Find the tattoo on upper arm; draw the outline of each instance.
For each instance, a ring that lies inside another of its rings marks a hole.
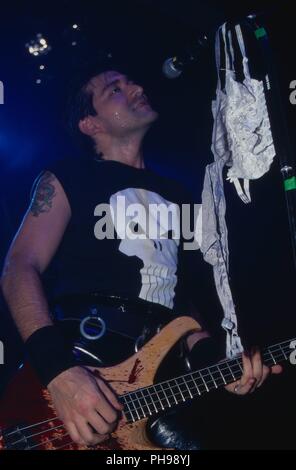
[[[47,171],[41,177],[33,196],[30,208],[30,212],[36,217],[45,212],[49,212],[52,206],[52,201],[56,194],[54,185],[51,183],[55,180],[55,176],[51,172]]]

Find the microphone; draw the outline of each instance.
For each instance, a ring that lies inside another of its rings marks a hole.
[[[162,66],[162,70],[165,76],[170,79],[173,79],[178,77],[182,74],[183,70],[195,62],[197,62],[203,51],[208,45],[208,36],[204,35],[199,38],[195,44],[189,48],[183,53],[179,55],[166,59]]]
[[[195,44],[194,44],[182,53],[170,58],[166,59],[162,66],[162,70],[165,76],[170,79],[174,79],[179,77],[182,74],[183,70],[190,66],[194,63],[198,61],[205,49],[209,46],[210,40],[214,39],[216,34],[216,30],[211,30],[206,36],[205,34],[198,38]],[[245,17],[235,17],[227,21],[228,26],[234,25],[243,21],[247,23],[253,22],[259,17],[264,15],[263,11],[256,13],[252,13]],[[270,10],[268,11],[273,11],[276,9]]]

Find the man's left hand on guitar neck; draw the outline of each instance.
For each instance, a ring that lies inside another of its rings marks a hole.
[[[242,376],[240,379],[225,386],[225,389],[229,392],[238,395],[245,395],[254,391],[261,386],[270,374],[280,374],[282,371],[282,365],[276,365],[269,367],[263,364],[259,348],[254,347],[250,352],[244,352],[242,355],[243,371]],[[195,332],[187,337],[187,344],[190,352],[196,344],[200,341],[210,337],[209,333],[203,330],[201,331]]]
[[[282,372],[282,365],[276,365],[269,367],[263,364],[259,348],[254,347],[250,352],[243,352],[242,356],[243,368],[243,374],[240,380],[225,386],[225,389],[230,392],[239,395],[243,395],[251,393],[261,386],[270,374],[278,374]]]

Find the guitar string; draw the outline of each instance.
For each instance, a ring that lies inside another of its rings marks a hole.
[[[31,436],[27,437],[27,439],[34,436],[42,434],[51,430],[52,431],[59,428],[64,428],[64,426],[62,425],[60,425],[54,428],[50,428],[49,430],[40,432]],[[46,442],[47,444],[59,439],[64,439],[67,435],[68,437],[69,433],[66,433],[61,436],[59,436]],[[72,444],[71,443],[70,441],[69,443],[63,444],[63,445],[56,448],[53,450],[58,450],[66,447]],[[45,444],[43,443],[38,443],[38,444],[31,447],[30,449],[32,449]],[[281,356],[284,355],[285,358],[285,352],[282,347],[280,350]],[[266,356],[266,354],[270,355],[269,354],[268,350],[265,354]],[[188,388],[189,394],[190,392],[190,388]],[[149,406],[146,405],[148,409],[149,411]],[[190,380],[194,382],[194,380],[192,379]],[[14,443],[10,445],[15,445],[15,443]],[[220,363],[220,367],[221,365],[223,363]],[[223,361],[226,362],[230,362],[228,361]],[[212,381],[215,383],[215,380]],[[139,401],[139,397],[137,400]],[[216,367],[214,366],[213,366],[211,367]],[[209,368],[208,368],[206,369],[211,369]],[[233,375],[231,374],[230,374],[228,375]],[[181,394],[182,396],[182,391]],[[136,406],[135,409],[136,411]],[[138,410],[140,409],[139,407]],[[189,375],[191,375],[190,373]],[[209,375],[208,373],[207,375]],[[220,378],[219,380],[221,380]],[[220,383],[219,385],[221,385]],[[193,390],[192,388],[191,390]],[[209,391],[208,389],[207,391]],[[30,427],[32,427],[31,425]],[[275,355],[275,352],[274,353]],[[264,357],[264,354],[263,355]],[[225,379],[225,376],[224,377]],[[47,421],[48,423],[48,420]]]
[[[148,390],[158,385],[161,386],[165,385],[174,380],[178,380],[186,378],[190,377],[194,374],[200,374],[201,378],[197,377],[193,380],[191,377],[189,381],[192,382],[200,381],[198,385],[204,387],[205,385],[202,378],[206,379],[207,376],[211,377],[211,370],[215,373],[219,371],[223,372],[227,369],[227,374],[223,374],[224,378],[234,377],[238,370],[234,371],[234,366],[241,368],[241,363],[239,363],[240,356],[232,360],[226,359],[218,363],[218,364],[203,368],[172,379],[166,380],[162,382],[138,389],[133,392],[129,392],[126,394],[120,396],[124,397],[140,391]],[[284,356],[288,355],[283,350],[283,348],[279,348],[278,355],[277,357],[275,352],[273,352],[272,356],[276,360],[280,358],[283,359],[283,355],[286,361],[288,359]],[[263,353],[263,357],[271,354],[267,351]],[[160,387],[165,390],[170,390],[170,384],[167,388]],[[132,399],[127,403],[134,403],[134,399],[130,398]],[[204,371],[209,371],[209,373],[201,373]],[[196,390],[196,385],[191,390]],[[209,381],[206,385],[212,385]],[[231,367],[228,364],[233,363]],[[211,382],[213,383],[213,378],[211,378]],[[220,367],[225,365],[226,363],[226,367]],[[220,376],[217,380],[221,380]],[[138,410],[141,408],[133,408]],[[174,388],[178,385],[173,385]],[[216,368],[215,372],[212,370]],[[136,400],[140,401],[138,397]],[[223,381],[219,384],[222,385]],[[232,384],[232,381],[228,382]],[[154,394],[157,392],[151,392]],[[241,373],[241,370],[238,371]],[[171,398],[172,396],[168,397]]]
[[[49,432],[51,430],[53,431],[58,429],[60,428],[64,428],[64,424],[61,424],[52,428],[50,428],[45,432]],[[39,435],[44,434],[44,431],[40,431],[40,432],[33,434],[32,435],[27,437],[28,436],[25,436],[26,438],[27,439],[38,436]]]
[[[51,431],[52,431],[56,428],[50,428],[48,429],[43,431],[39,433],[31,435],[32,436],[26,436],[27,439],[31,438],[37,435],[38,435]],[[143,412],[143,407],[141,409],[141,405],[140,403],[140,407],[136,408],[138,407],[134,406],[133,411],[135,412],[139,410],[139,411]],[[9,444],[11,446],[15,445],[20,442],[22,442],[22,439],[19,440]],[[214,389],[216,387],[211,387],[206,391],[208,392]],[[181,395],[182,395],[181,391],[176,394],[176,393],[172,396]],[[188,390],[196,390],[196,387],[192,388],[188,388]],[[60,425],[59,428],[64,428],[64,425]],[[142,404],[147,407],[149,411],[149,406]],[[145,413],[144,415],[140,419],[144,418],[145,417]],[[168,398],[172,398],[171,394]],[[165,408],[167,408],[167,406],[165,403]],[[220,383],[219,386],[223,384],[221,383]],[[194,398],[193,396],[190,398]],[[187,400],[189,397],[186,398],[186,399]],[[139,399],[136,400],[139,401]],[[39,444],[37,445],[42,445],[40,444]]]
[[[134,421],[134,418],[133,413],[134,413],[138,411],[144,414],[141,416],[137,413],[138,415],[138,420],[142,419],[146,417],[145,411],[143,409],[144,405],[144,403],[142,407],[140,403],[140,407],[138,407],[134,406],[131,415]],[[26,436],[26,439],[29,439],[37,435],[43,434],[50,431],[52,431],[56,428],[50,428],[34,435],[30,436]],[[23,440],[23,439],[22,439],[9,444],[10,449],[11,448]],[[183,395],[179,392],[178,394],[182,395],[182,398],[184,402],[188,400],[190,398],[194,398],[194,396],[187,397],[184,399]],[[30,449],[31,449],[39,446],[43,444],[42,442],[30,447]],[[163,410],[171,407],[166,404],[166,403],[163,403]],[[211,387],[206,390],[208,393],[216,387]],[[62,438],[67,435],[65,434],[61,436],[53,439],[54,440]],[[62,425],[58,428],[65,429],[64,425]],[[182,403],[182,400],[178,399],[178,403]],[[49,443],[52,441],[52,440],[45,441]],[[177,403],[175,403],[171,406],[177,405]],[[191,388],[191,390],[195,390],[195,388]],[[146,405],[149,411],[149,406]],[[167,400],[168,405],[170,402]],[[171,396],[167,398],[172,398]],[[177,395],[176,393],[175,396]],[[162,398],[161,401],[163,400]]]
[[[224,379],[228,380],[228,377],[232,379],[226,384],[220,375],[216,378],[211,378],[211,382],[203,382],[202,378],[198,377],[187,379],[187,386],[185,382],[169,386],[165,388],[160,386],[160,390],[150,392],[144,397],[147,399],[151,399],[150,403],[141,403],[142,398],[141,396],[129,397],[130,401],[125,400],[127,405],[133,405],[132,409],[126,412],[130,414],[134,422],[134,414],[138,415],[138,411],[143,412],[143,408],[146,407],[149,414],[154,414],[154,411],[151,413],[150,407],[153,407],[156,401],[166,408],[176,405],[189,399],[196,398],[202,394],[218,388],[223,385],[227,385],[239,379],[233,380],[234,375],[239,371],[241,377],[241,369],[234,370],[232,366],[232,371],[223,374]],[[137,392],[149,389],[150,387],[135,390],[134,392],[130,392],[128,395],[136,394]],[[152,399],[152,395],[156,396],[160,393],[163,393],[163,398]],[[170,404],[169,400],[176,397],[179,403]],[[186,375],[192,376],[200,371],[196,371]],[[173,392],[173,388],[179,388],[180,392]],[[189,395],[184,399],[183,394],[187,394],[189,391]],[[137,402],[141,406],[136,407],[135,402]],[[182,398],[182,401],[177,397],[179,394]],[[171,379],[166,382],[170,382],[175,379]],[[153,386],[154,387],[162,383],[158,383]],[[140,419],[146,417],[144,411],[144,415]],[[211,377],[211,373],[206,375]],[[185,387],[183,390],[179,387]],[[199,390],[202,386],[204,389]],[[190,394],[194,391],[194,395]],[[202,377],[206,377],[204,374]],[[168,391],[171,393],[166,393]]]
[[[7,437],[30,428],[36,427],[42,424],[46,424],[47,422],[52,421],[59,419],[58,416],[54,418],[50,419],[18,429],[4,436]],[[49,428],[38,433],[33,434],[25,437],[28,439],[33,437],[53,430],[59,428],[64,427],[64,425],[60,425],[54,428]],[[188,374],[182,377],[190,376],[193,374],[198,373],[203,370],[211,369],[218,366],[214,365],[216,366],[211,366],[207,368],[201,369]],[[219,369],[222,371],[226,369],[221,369],[221,365],[227,363],[232,362],[226,359],[226,360],[219,363]],[[195,384],[192,388],[188,387],[188,391],[194,391],[199,387]],[[224,374],[224,378],[228,379],[228,377],[232,377],[232,374],[228,372],[227,374]],[[155,384],[154,385],[160,385],[163,383],[170,382],[170,380],[177,380],[179,377],[178,378],[169,380],[161,383]],[[126,394],[119,396],[122,398],[132,393],[137,393],[136,392],[129,392]],[[16,444],[22,441],[22,439],[9,444],[11,446]],[[141,410],[141,406],[139,407],[134,406],[133,411]],[[181,392],[176,393],[171,395],[167,398],[171,398],[174,396],[181,394]],[[282,348],[278,351],[282,355],[286,355]],[[129,403],[133,403],[136,399],[140,403],[139,401],[140,397],[135,399],[131,399]],[[198,380],[200,381],[201,379],[191,379],[189,381],[194,383]],[[177,385],[173,385],[171,388],[170,386],[167,388],[163,391],[169,390],[173,387],[177,387]],[[138,390],[145,390],[154,386],[150,386]],[[199,386],[205,386],[202,381],[199,384]],[[217,387],[211,387],[208,391],[209,391]],[[204,374],[203,377],[205,377],[211,374]],[[146,406],[149,411],[149,406],[143,404],[143,406]],[[269,354],[267,350],[263,355]],[[223,380],[219,385],[219,386],[223,384]],[[232,360],[236,361],[240,358]],[[233,369],[232,372],[237,373]],[[215,383],[213,379],[210,380]],[[221,381],[221,378],[219,378],[219,381]],[[239,365],[237,363],[236,367]],[[183,385],[182,383],[178,385]],[[186,400],[189,398],[187,396]],[[161,399],[157,401],[164,400]],[[212,386],[209,383],[207,384]],[[280,344],[284,344],[284,342]],[[218,382],[218,378],[216,381]],[[156,392],[151,392],[154,393]],[[130,411],[129,412],[131,415]]]
[[[25,427],[21,428],[17,427],[18,428],[14,431],[10,431],[12,432],[5,434],[6,437],[8,437],[12,435],[21,431],[23,431],[40,425],[45,424],[54,420],[60,419],[58,417],[54,417],[43,421],[37,422],[39,423],[34,423]],[[3,430],[4,432],[6,431],[4,430]]]
[[[63,439],[68,436],[70,436],[68,432],[60,436],[50,439],[45,442],[41,442],[30,447],[29,449],[31,450],[38,447],[54,442],[54,441]],[[44,432],[53,431],[58,428],[64,428],[64,425],[60,425],[55,428],[51,428],[46,431],[45,430],[42,432],[26,437],[28,439],[37,435],[43,434]],[[73,441],[66,443],[52,450],[58,450],[68,446],[72,444]],[[14,443],[10,444],[11,446],[21,441],[17,441]],[[137,408],[135,406],[135,411]],[[139,408],[137,409],[139,410],[141,409]],[[231,376],[231,374],[228,375]],[[187,389],[190,390],[190,388]]]
[[[55,428],[49,428],[37,433],[26,436],[25,435],[26,439],[30,439],[33,438],[38,435],[44,434],[48,432],[53,431],[57,428],[64,428],[64,425],[60,425]],[[20,428],[16,431],[12,432],[4,437],[6,437],[10,436],[15,433],[17,433],[23,431],[28,428]],[[23,442],[23,438],[8,444],[10,447],[14,446],[18,443]],[[133,410],[131,411],[135,412],[142,409],[139,407],[137,408],[134,404]],[[36,423],[35,427],[36,427],[41,424],[43,424],[43,422],[39,422],[41,423]],[[51,420],[52,421],[59,419],[60,418],[56,417]],[[231,377],[231,373],[228,373],[228,376]],[[196,390],[196,387],[195,387],[190,390]],[[30,428],[34,427],[34,425],[31,425]],[[166,390],[170,390],[169,386]],[[120,398],[124,396],[125,395],[121,395]],[[223,376],[227,378],[227,375]],[[41,443],[36,446],[43,444]],[[202,384],[203,383],[199,384],[202,385]],[[177,393],[180,394],[180,393],[181,392]],[[45,421],[48,422],[48,420]]]
[[[26,450],[31,450],[35,448],[49,444],[57,440],[62,440],[66,437],[70,436],[68,432],[65,433],[52,439],[47,440],[43,442],[41,442],[30,447]],[[64,447],[71,445],[78,445],[74,443],[75,442],[71,440],[67,443],[65,443],[61,446],[57,447],[51,450],[58,450]],[[56,428],[52,428],[52,430],[54,429]],[[99,445],[98,443],[97,445]],[[87,447],[86,445],[85,447]],[[49,448],[48,450],[50,450]]]
[[[61,424],[61,425],[51,428],[46,429],[40,432],[27,436],[25,436],[26,440],[30,439],[39,435],[44,434],[48,432],[56,430],[56,429],[65,428],[64,424]],[[8,443],[9,446],[13,446],[21,442],[23,442],[24,438],[20,439],[11,443]]]
[[[25,436],[28,438],[48,432],[53,430],[57,428],[49,428],[49,429],[41,431],[41,432],[34,434],[30,436]],[[143,408],[141,405],[141,401],[140,403],[139,398],[136,397],[136,399],[140,405],[140,407],[136,408],[138,407],[134,406],[133,411],[136,412],[140,409],[142,413],[143,412]],[[190,383],[191,382],[195,383],[195,385],[194,387],[190,389],[188,386],[188,390],[190,394],[191,389],[192,391],[194,390],[195,391],[197,387],[195,382],[193,379],[190,379]],[[12,445],[16,445],[17,443],[22,441],[22,439],[9,444],[12,446]],[[180,390],[181,391],[176,394],[175,392],[173,395],[174,396],[181,394],[182,396],[182,391]],[[145,405],[143,404],[143,406],[146,406],[150,412],[149,405],[147,404]],[[209,391],[217,387],[211,387],[206,391]],[[22,430],[21,428],[15,432],[19,432]],[[65,427],[62,425],[61,425],[57,427],[61,427]],[[132,399],[130,403],[131,403],[135,400]],[[171,394],[168,398],[172,398]],[[219,383],[219,386],[223,384],[221,383]],[[172,387],[177,387],[177,385],[176,385]],[[169,388],[165,389],[167,390],[171,389]],[[144,411],[144,415],[143,418],[145,416],[145,412]],[[34,427],[32,424],[30,427]],[[215,380],[218,382],[218,379]],[[59,419],[57,418],[52,418],[55,419]],[[229,376],[232,374],[228,374]],[[187,400],[189,397],[186,398],[186,399]],[[130,413],[131,415],[132,417],[132,413]],[[12,434],[14,433],[10,433],[10,435]],[[161,401],[162,399],[158,400]],[[35,428],[37,425],[36,423]],[[220,377],[219,380],[221,380]],[[165,393],[164,396],[166,396]],[[151,402],[150,406],[152,404]]]
[[[37,427],[50,421],[53,421],[59,419],[58,417],[54,417],[54,418],[34,424],[22,428],[18,428],[18,429],[7,434],[3,437],[9,437],[14,434],[24,431],[30,428]],[[232,376],[228,368],[227,370],[227,374],[224,375],[225,379]],[[43,431],[43,433],[49,432],[49,431],[54,428],[48,428]],[[23,439],[19,439],[19,440],[12,443],[9,445],[14,445],[19,442]],[[128,393],[121,395],[120,398],[123,398],[129,395],[129,393]],[[28,436],[26,436],[28,439],[33,437],[37,434],[32,434]],[[200,381],[199,386],[203,385],[204,387],[202,380],[199,378],[198,380]],[[148,386],[141,389],[139,390],[145,390],[152,386]],[[134,407],[132,411],[141,409],[139,408],[138,408]],[[164,389],[166,392],[166,390],[170,390],[170,387]],[[162,383],[157,383],[159,384],[155,384],[155,385],[159,385]],[[135,400],[130,400],[132,401],[128,403],[131,403]],[[188,375],[192,375],[190,374],[185,374]],[[155,392],[151,392],[154,393],[155,395]],[[130,392],[133,393],[135,392]]]
[[[186,374],[185,373],[184,377],[212,368],[217,367],[222,371],[226,369],[222,369],[221,366],[228,364],[232,361],[236,361],[241,357],[239,357],[232,360],[226,359],[220,362],[216,365],[215,365],[194,371],[192,373]],[[6,438],[7,437],[13,434],[39,425],[44,424],[53,420],[58,419],[57,417],[55,418],[50,418],[41,422],[32,424],[22,428],[18,428],[17,430],[13,431],[10,433],[6,434]],[[284,355],[285,357],[285,351],[284,353],[283,348],[278,348],[279,350],[280,356]],[[153,385],[158,385],[163,384],[170,381],[175,379],[171,379],[170,380],[158,383]],[[269,351],[267,351],[263,353],[263,357],[270,354]],[[287,341],[280,343],[276,345],[275,345],[271,347],[276,347],[280,345],[281,344],[287,343]],[[122,395],[120,396],[123,397],[127,396],[130,392],[127,393]],[[143,388],[142,390],[149,388],[152,385]],[[290,348],[287,344],[288,349],[287,353],[290,349]],[[211,374],[203,374],[205,378],[205,376]],[[181,377],[177,377],[176,380],[179,380],[177,379]],[[278,357],[274,358],[278,360]],[[227,365],[227,369],[228,371],[228,367]]]
[[[31,450],[40,446],[45,445],[46,445],[55,441],[59,439],[63,439],[65,437],[69,436],[69,434],[68,432],[62,435],[46,441],[45,442],[41,442],[37,444],[30,447],[29,448],[28,450]],[[55,450],[57,449],[52,449]]]
[[[8,434],[6,437],[29,428],[36,427],[41,424],[58,419],[59,418],[54,418],[51,420],[47,420],[43,422],[37,423],[34,425],[29,426],[25,428],[19,428],[18,430]],[[31,435],[32,436],[27,436],[27,438],[33,437],[39,434],[42,434],[51,430],[56,429],[54,428],[50,428],[48,429],[43,431],[39,433]],[[141,403],[139,402],[139,398],[136,398],[140,405],[140,407],[138,407],[134,406],[133,411],[137,412],[135,411],[141,410]],[[227,373],[227,376],[225,373],[224,378],[233,376],[232,375],[231,373]],[[19,440],[9,445],[14,445],[19,442],[21,442],[21,440]],[[196,383],[195,385],[191,390],[191,391],[195,391],[197,387],[196,388]],[[131,393],[136,393],[134,392],[129,392],[128,394],[122,395],[120,396],[123,397],[128,395]],[[172,396],[180,394],[180,391],[176,394],[170,395],[169,398],[172,398]],[[195,371],[197,372],[192,372],[192,374],[186,374],[189,375],[189,376],[200,371]],[[128,403],[132,403],[136,400],[134,399],[130,399],[132,400]],[[201,386],[205,386],[202,382],[198,385]],[[171,391],[169,386],[168,388],[167,388],[163,391],[169,390]],[[209,391],[217,387],[211,387],[208,391]],[[190,382],[196,382],[192,379],[190,379]],[[223,384],[223,382],[218,384],[220,385],[219,386]],[[177,388],[177,385],[172,386]],[[216,379],[217,383],[219,379]],[[158,384],[154,384],[156,385],[160,385],[160,383]],[[161,399],[157,401],[160,401],[164,399]],[[62,425],[58,427],[62,427],[64,425]],[[144,389],[140,389],[145,391],[145,388]],[[148,388],[152,386],[150,386],[146,388],[147,389]],[[220,378],[219,378],[220,381],[222,379]],[[206,374],[209,375],[210,377],[210,374]],[[154,393],[155,395],[155,392],[151,392]],[[209,382],[208,385],[210,385]],[[189,387],[188,390],[190,390]],[[230,361],[225,361],[228,362]],[[211,366],[214,367],[216,366]],[[178,384],[181,385],[183,384]],[[149,410],[149,405],[148,408]]]

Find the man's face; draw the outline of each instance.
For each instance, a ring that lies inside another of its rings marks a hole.
[[[142,87],[133,83],[128,77],[117,71],[107,71],[93,78],[88,85],[88,90],[92,92],[93,96],[93,106],[97,112],[97,116],[91,117],[95,126],[102,131],[111,135],[119,137],[126,136],[133,132],[143,130],[145,133],[158,116],[157,112],[152,109],[147,98],[144,94]]]

